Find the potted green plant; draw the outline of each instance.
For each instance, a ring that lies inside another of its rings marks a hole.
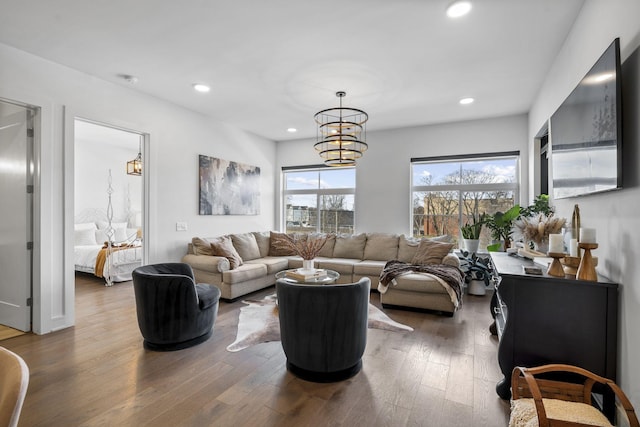
[[[504,213],[499,211],[491,215],[486,216],[484,223],[491,231],[491,236],[494,241],[492,245],[487,246],[488,251],[499,251],[501,247],[505,250],[509,248],[512,231],[513,223],[520,215],[520,206],[516,204],[510,209]]]
[[[479,240],[481,232],[485,219],[485,215],[484,213],[479,216],[472,215],[472,219],[471,223],[467,222],[466,224],[461,227],[461,231],[462,237],[464,241],[464,246],[466,250],[472,253],[477,252]]]
[[[463,250],[457,253],[460,260],[460,268],[464,275],[464,279],[467,286],[467,292],[472,295],[485,295],[486,291],[486,287],[490,285],[492,276],[492,268],[489,257],[479,256],[475,253]]]
[[[554,207],[549,205],[549,196],[546,194],[540,194],[534,198],[534,203],[526,207],[522,207],[520,210],[520,217],[532,217],[537,214],[541,213],[548,217],[554,215],[555,211]]]

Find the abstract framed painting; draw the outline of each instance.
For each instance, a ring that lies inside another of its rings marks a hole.
[[[260,171],[259,167],[202,155],[199,155],[199,215],[258,215],[260,211]]]

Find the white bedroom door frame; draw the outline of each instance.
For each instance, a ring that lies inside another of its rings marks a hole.
[[[0,207],[0,215],[2,222],[0,229],[0,308],[0,324],[26,332],[31,330],[32,316],[34,225],[34,193],[35,185],[34,172],[35,128],[38,111],[34,108],[0,99],[0,196],[3,201]]]
[[[82,121],[114,129],[139,135],[141,139],[140,147],[143,159],[142,190],[142,232],[143,236],[142,243],[143,256],[142,263],[147,265],[149,257],[149,192],[149,154],[150,137],[149,133],[133,129],[129,127],[116,124],[112,122],[92,119],[65,106],[65,165],[65,192],[65,217],[64,221],[65,227],[65,282],[71,285],[67,295],[71,300],[75,300],[75,292],[73,284],[75,280],[74,261],[74,250],[75,182],[75,147],[76,141],[74,128],[76,120]],[[74,312],[72,324],[76,322]],[[124,171],[126,165],[122,164]],[[105,188],[105,199],[107,193]],[[138,147],[135,147],[137,153]]]

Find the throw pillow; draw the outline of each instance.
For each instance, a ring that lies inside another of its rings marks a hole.
[[[116,229],[117,228],[126,228],[128,224],[127,222],[112,222],[111,224],[112,228]],[[109,225],[110,224],[106,221],[97,221],[98,229],[106,229]]]
[[[234,247],[244,262],[245,261],[252,260],[260,258],[260,250],[255,237],[253,233],[242,233],[240,234],[232,234],[231,239]]]
[[[424,238],[406,237],[405,235],[401,235],[399,240],[398,255],[398,260],[407,263],[411,263],[418,249],[421,240],[428,240],[442,242],[451,242],[451,237],[448,235],[444,235],[428,238]]]
[[[224,257],[228,259],[230,264],[230,269],[233,270],[237,268],[243,264],[243,261],[233,245],[231,238],[228,236],[223,236],[218,238],[211,242],[211,247],[214,256],[220,256]]]
[[[422,239],[419,245],[415,255],[412,260],[411,263],[415,265],[426,264],[441,264],[443,259],[449,252],[453,248],[454,244],[435,241],[433,240]]]
[[[270,232],[270,243],[269,256],[289,256],[296,255],[295,251],[284,247],[282,247],[282,243],[286,240],[286,234],[274,232]]]
[[[97,244],[95,238],[95,230],[86,228],[88,229],[79,229],[74,231],[75,242],[75,246],[84,246],[91,245],[95,246]]]
[[[192,243],[195,255],[203,255],[212,256],[214,255],[209,241],[195,236],[192,240]]]
[[[86,229],[92,230],[96,230],[97,228],[96,224],[94,223],[77,223],[74,225],[74,229],[77,230],[88,230]]]
[[[112,225],[113,231],[112,229],[113,234],[111,239],[112,243],[123,243],[127,241],[130,237],[135,238],[133,235],[133,232],[131,236],[127,234],[127,229],[121,226],[117,227],[114,225]],[[109,240],[107,234],[107,229],[99,229],[95,231],[95,241],[99,244],[104,244]],[[120,222],[116,224],[121,225]]]

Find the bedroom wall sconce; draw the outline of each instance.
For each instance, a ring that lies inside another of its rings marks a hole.
[[[366,142],[366,123],[368,119],[368,114],[362,110],[342,106],[342,98],[346,96],[346,92],[340,91],[335,94],[340,100],[339,107],[329,108],[316,113],[314,118],[318,126],[316,142],[314,146],[327,166],[352,166],[356,164],[356,160],[362,157],[368,146]]]
[[[139,143],[139,151],[136,158],[132,160],[127,162],[127,174],[130,175],[141,176],[142,174],[142,163],[141,150],[141,146]]]

